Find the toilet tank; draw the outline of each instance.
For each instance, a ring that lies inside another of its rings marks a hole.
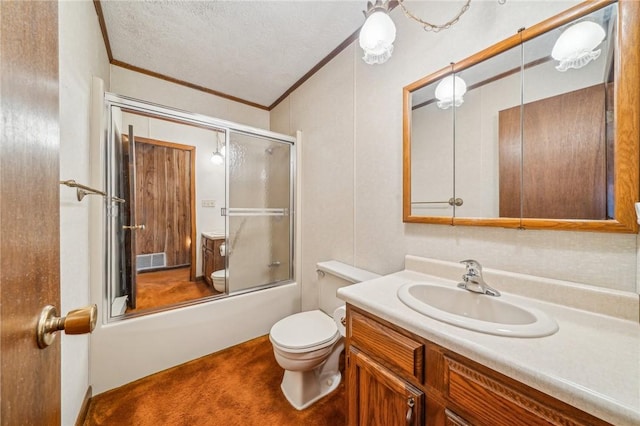
[[[320,262],[316,264],[318,272],[319,304],[319,309],[331,316],[335,309],[345,304],[344,302],[336,296],[337,290],[342,287],[368,280],[374,279],[380,277],[380,275],[334,260]]]

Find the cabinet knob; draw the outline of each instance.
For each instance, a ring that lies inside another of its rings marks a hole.
[[[408,408],[406,416],[406,425],[408,426],[412,426],[414,422],[414,411],[415,401],[414,397],[408,397],[407,402]]]

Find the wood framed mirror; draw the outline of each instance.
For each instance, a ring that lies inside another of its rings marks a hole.
[[[638,229],[634,203],[639,200],[640,80],[640,3],[632,0],[599,0],[584,2],[516,34],[457,63],[452,64],[405,87],[403,92],[403,222],[519,228],[636,233]],[[554,48],[570,27],[586,22],[597,24],[603,33],[590,58],[561,63]]]

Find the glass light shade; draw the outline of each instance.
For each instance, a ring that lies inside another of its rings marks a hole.
[[[359,39],[360,46],[364,51],[363,60],[368,64],[381,64],[387,61],[391,57],[393,50],[393,45],[396,35],[396,29],[394,23],[385,11],[379,10],[371,14],[366,20],[360,32]]]
[[[225,145],[222,145],[219,151],[220,155],[225,156],[226,149]]]
[[[437,100],[437,106],[442,109],[447,109],[454,105],[458,108],[464,102],[463,97],[467,90],[467,86],[463,79],[458,76],[450,75],[442,80],[437,86],[435,90],[435,96]]]
[[[594,50],[604,39],[606,34],[604,30],[599,24],[589,21],[584,21],[568,27],[560,36],[553,47],[551,55],[554,59],[559,61],[556,69],[563,72],[571,68],[578,69],[583,67],[600,56],[601,50]]]
[[[222,154],[218,151],[214,152],[211,158],[211,162],[216,165],[220,165],[224,163],[224,158]]]

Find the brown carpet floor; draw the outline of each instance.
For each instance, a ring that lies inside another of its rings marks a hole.
[[[344,379],[344,360],[340,360],[343,379],[337,390],[305,410],[299,412],[287,402],[280,389],[283,371],[276,362],[268,335],[247,342],[158,373],[96,396],[92,398],[84,425],[153,426],[169,425],[242,426],[341,426],[346,424],[346,405]]]
[[[205,282],[201,280],[193,281],[189,281],[190,267],[184,267],[182,268],[170,269],[158,271],[140,273],[137,275],[136,290],[136,309],[127,309],[127,313],[142,311],[148,309],[171,305],[178,303],[202,298],[222,293],[217,292]]]

